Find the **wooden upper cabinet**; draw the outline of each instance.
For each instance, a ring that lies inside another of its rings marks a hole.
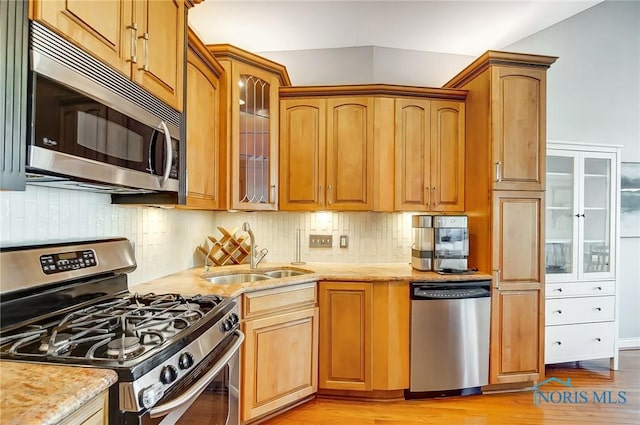
[[[409,99],[396,99],[395,125],[396,133],[395,137],[396,183],[396,199],[395,206],[396,210],[406,210],[425,211],[430,209],[431,201],[430,167],[431,145],[430,138],[431,102],[427,100]]]
[[[180,110],[182,105],[183,69],[185,10],[184,0],[134,0],[134,22],[138,25],[137,42],[137,63],[133,65],[132,78],[138,83],[175,108]]]
[[[491,82],[493,145],[494,181],[493,188],[499,190],[544,190],[546,143],[546,70],[497,66],[492,69]]]
[[[396,210],[422,211],[464,211],[464,151],[465,147],[464,124],[464,106],[463,102],[417,99],[396,99],[396,154],[396,195],[395,206]]]
[[[279,86],[291,85],[286,69],[281,65],[236,47],[224,44],[206,46],[225,69],[222,85],[222,134],[223,142],[228,145],[230,169],[228,184],[229,196],[229,208],[243,210],[278,210],[279,124]]]
[[[183,1],[175,0],[115,0],[105,1],[67,0],[34,0],[32,11],[32,18],[41,22],[60,33],[66,38],[95,57],[128,77],[178,111],[182,111],[182,99],[184,54],[185,6]]]
[[[219,82],[223,69],[193,32],[189,29],[189,44],[187,58],[187,68],[186,89],[188,94],[187,99],[187,114],[186,118],[187,130],[186,146],[187,158],[187,192],[186,207],[201,209],[216,209],[225,207],[221,198],[222,186],[220,180],[224,175],[225,166],[224,155],[224,149],[220,146],[219,133],[219,99],[220,95]]]
[[[367,97],[327,98],[327,108],[326,199],[327,209],[348,210],[373,210],[373,98]]]
[[[280,197],[280,210],[319,210],[324,206],[324,193],[326,146],[326,100],[319,98],[309,99],[285,99],[281,101],[280,120],[280,180],[281,184]]]
[[[130,57],[132,53],[131,32],[127,27],[132,22],[132,11],[131,2],[122,0],[91,2],[84,0],[37,0],[32,2],[32,18],[58,30],[70,40],[104,62],[126,75],[130,75],[131,67]]]
[[[431,202],[433,211],[464,211],[465,147],[465,111],[463,102],[441,101],[431,101],[431,175],[432,197]]]
[[[280,175],[282,186],[280,197],[280,210],[373,210],[373,97],[329,97],[324,98],[285,99],[281,101],[281,120],[280,131],[281,137],[280,158],[281,164]]]

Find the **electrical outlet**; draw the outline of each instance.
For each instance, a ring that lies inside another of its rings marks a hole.
[[[348,248],[348,235],[341,235],[339,244],[340,248]]]
[[[315,235],[311,234],[309,237],[309,248],[332,248],[332,235]]]

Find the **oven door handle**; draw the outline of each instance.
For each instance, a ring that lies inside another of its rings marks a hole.
[[[172,400],[160,405],[152,407],[149,412],[150,417],[154,418],[167,415],[173,411],[181,408],[186,404],[190,403],[198,397],[238,351],[245,338],[244,334],[240,330],[236,330],[235,335],[238,339],[218,362],[201,378],[184,393]]]

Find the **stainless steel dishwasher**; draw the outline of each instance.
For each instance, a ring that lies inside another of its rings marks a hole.
[[[462,281],[449,283],[439,282],[415,282],[411,284],[410,387],[405,393],[405,398],[414,398],[450,395],[480,394],[480,386],[488,384],[489,352],[490,292],[490,280],[482,281]]]

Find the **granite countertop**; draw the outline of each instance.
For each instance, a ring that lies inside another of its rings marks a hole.
[[[117,375],[115,371],[74,366],[49,365],[2,360],[0,364],[0,422],[4,425],[41,425],[56,424],[80,408],[96,396],[107,389],[117,381]]]
[[[310,273],[304,275],[242,283],[228,284],[212,284],[201,276],[211,276],[234,273],[241,273],[250,271],[249,265],[245,264],[241,265],[216,267],[205,273],[204,267],[200,266],[160,278],[151,280],[131,287],[130,291],[142,293],[153,292],[157,293],[170,292],[179,293],[185,295],[204,294],[213,294],[232,297],[240,296],[242,293],[320,280],[385,282],[394,281],[424,281],[447,282],[466,280],[490,280],[493,276],[483,273],[452,275],[443,275],[432,272],[421,272],[413,270],[408,263],[315,263],[311,262],[300,265],[293,265],[289,263],[262,263],[255,272],[286,268],[303,270]]]

